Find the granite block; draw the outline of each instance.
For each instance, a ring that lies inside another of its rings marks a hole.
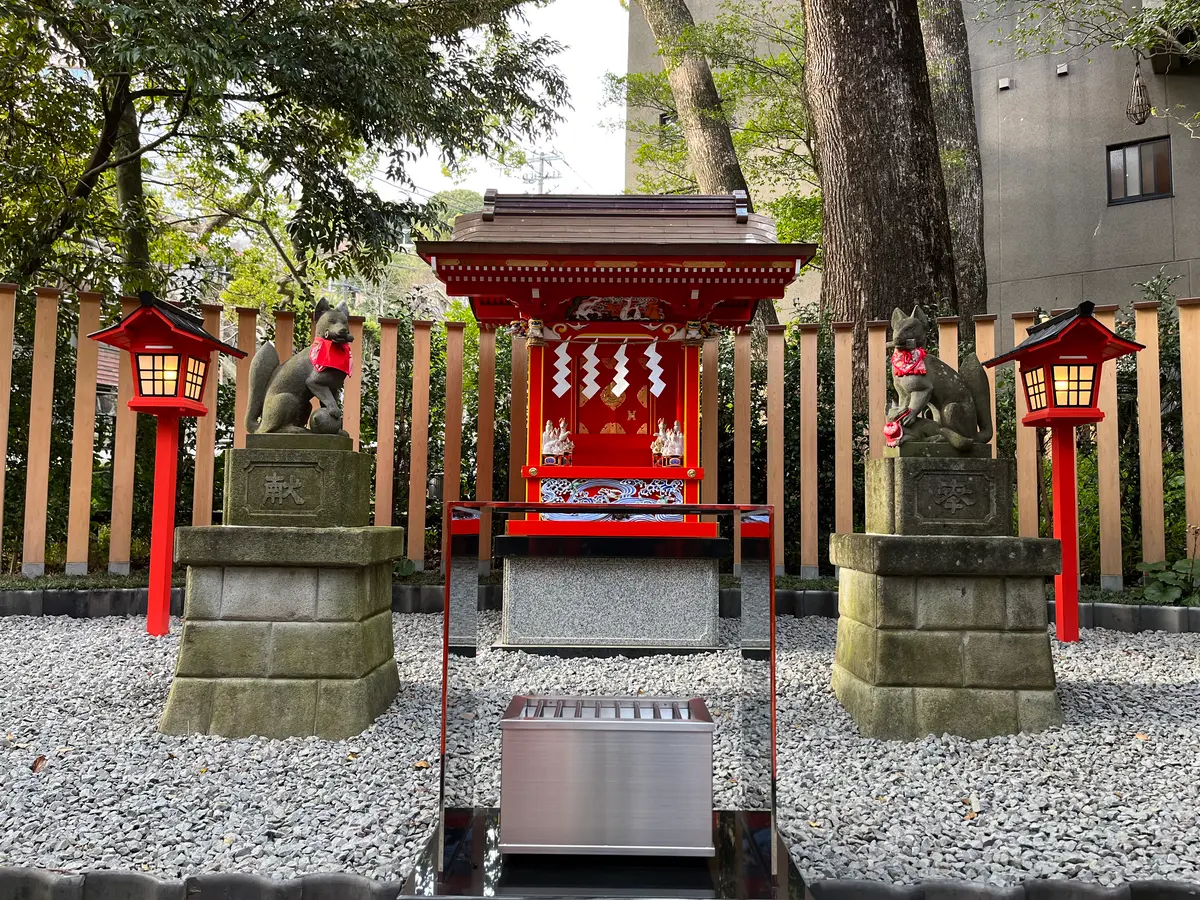
[[[718,642],[718,561],[714,559],[645,559],[632,566],[627,559],[596,557],[570,558],[564,557],[505,557],[502,643],[511,646],[716,647]]]
[[[916,629],[999,629],[1004,627],[1006,615],[1004,578],[945,577],[916,578]]]
[[[1010,690],[964,689],[924,687],[913,692],[917,729],[920,735],[949,733],[973,740],[982,739],[1002,734],[1014,734],[1020,730],[1015,692]]]
[[[188,677],[264,677],[268,674],[271,651],[271,624],[266,622],[186,621],[183,628],[176,675]]]
[[[214,690],[219,679],[182,677],[177,674],[172,682],[164,712],[159,724],[159,730],[167,734],[204,734],[209,732],[211,722]]]
[[[318,681],[314,679],[221,678],[214,679],[211,717],[208,732],[231,738],[255,736],[274,739],[315,734]]]
[[[876,576],[877,626],[882,629],[906,629],[915,627],[916,619],[916,598],[917,578],[904,576]]]
[[[769,559],[743,559],[741,570],[740,627],[740,640],[744,648],[765,648],[769,646],[770,628],[770,594],[772,577]]]
[[[364,657],[364,628],[357,622],[276,622],[271,625],[269,676],[273,678],[359,678],[372,668]]]
[[[238,565],[224,567],[220,608],[222,620],[309,621],[315,619],[317,598],[317,570],[311,567],[250,565]]]
[[[223,586],[224,568],[217,566],[190,566],[187,570],[185,593],[185,603],[184,614],[189,620],[206,619],[219,619],[221,615],[221,602]]]
[[[914,687],[879,687],[870,685],[835,663],[833,667],[832,686],[835,695],[850,714],[864,737],[882,740],[912,740],[919,736],[915,732]]]
[[[876,673],[874,684],[884,686],[963,686],[962,635],[953,631],[929,631],[879,630],[876,634]]]
[[[1006,615],[1005,626],[1008,630],[1045,630],[1047,626],[1047,612],[1044,581],[1039,578],[1006,578],[1004,582]]]
[[[398,670],[394,659],[390,657],[360,679],[323,679],[318,682],[314,734],[326,740],[341,740],[359,734],[389,707],[399,688]]]
[[[969,632],[964,635],[963,654],[965,685],[969,687],[986,687],[1016,689],[1053,689],[1056,685],[1048,633],[1024,632],[1011,633],[999,632]]]
[[[1018,690],[1016,694],[1017,704],[1018,724],[1022,732],[1034,733],[1060,726],[1064,720],[1058,694],[1053,690]]]
[[[477,556],[453,557],[451,561],[450,574],[450,643],[456,646],[463,647],[474,646],[477,638],[477,615],[479,603],[479,584]]]
[[[180,527],[176,529],[175,562],[191,566],[250,566],[351,567],[374,564],[399,558],[405,554],[404,529],[398,527],[328,528],[328,529],[291,527],[221,526]]]
[[[837,596],[839,619],[851,619],[871,627],[878,627],[877,576],[869,573],[847,568],[841,568],[838,578],[839,582]]]
[[[225,526],[344,527],[361,527],[369,524],[372,456],[352,451],[292,447],[273,448],[261,447],[225,451],[225,484],[223,522]]]
[[[837,664],[860,679],[870,684],[876,684],[876,630],[847,616],[840,616],[838,620],[835,659]]]
[[[317,621],[359,621],[367,615],[367,597],[373,586],[368,580],[367,566],[352,569],[325,567],[315,570],[317,580],[314,616]]]
[[[998,577],[1026,576],[1033,577],[1057,574],[1061,567],[1061,546],[1054,539],[998,537],[892,535],[860,533],[830,535],[830,560],[833,565],[875,574],[923,576],[944,575]]]

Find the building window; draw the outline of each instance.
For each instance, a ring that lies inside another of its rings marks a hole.
[[[1109,203],[1124,203],[1170,196],[1172,189],[1170,138],[1165,137],[1116,147],[1108,148]]]

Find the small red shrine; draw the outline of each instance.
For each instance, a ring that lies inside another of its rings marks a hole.
[[[778,244],[771,220],[750,212],[744,192],[726,196],[563,196],[501,195],[489,190],[482,211],[457,217],[451,241],[417,241],[417,251],[431,266],[451,297],[467,297],[480,324],[510,327],[527,338],[528,364],[526,500],[536,502],[698,503],[706,461],[700,458],[701,343],[722,329],[748,325],[759,302],[779,299],[817,249],[811,244]],[[555,514],[508,522],[508,534],[715,537],[716,525],[661,512],[615,520],[600,514]]]

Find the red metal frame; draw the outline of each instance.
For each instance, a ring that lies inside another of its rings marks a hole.
[[[768,579],[769,589],[769,623],[770,645],[768,651],[769,668],[772,810],[776,806],[777,758],[776,655],[776,600],[775,577]],[[448,709],[450,633],[450,593],[453,559],[445,559],[445,580],[443,600],[442,719],[441,725],[440,748],[442,789],[444,793],[446,743],[446,720]],[[562,504],[530,503],[499,501],[455,501],[447,503],[446,515],[452,519],[455,510],[493,510],[515,514],[562,511]],[[766,514],[767,534],[773,533],[774,507],[769,505],[710,504],[674,504],[670,509],[692,516],[707,514],[719,515],[744,514]],[[582,512],[645,513],[646,507],[640,504],[572,504],[572,510]],[[770,541],[769,556],[770,572],[775,573],[775,556],[774,541]]]
[[[685,537],[706,538],[717,537],[717,523],[692,521],[665,522],[659,521],[587,521],[538,519],[534,520],[508,520],[506,534],[513,535],[663,537]],[[660,512],[675,508],[643,505],[639,507],[642,514]],[[574,511],[579,505],[550,504],[555,512]]]

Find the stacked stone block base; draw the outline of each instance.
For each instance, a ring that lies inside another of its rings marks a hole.
[[[1057,541],[1019,538],[844,534],[831,537],[831,561],[840,567],[838,636],[832,689],[866,737],[914,741],[929,734],[951,733],[972,739],[1046,729],[1062,722],[1047,630],[1044,576],[1058,570],[1061,555]]]
[[[273,738],[313,735],[340,740],[359,733],[387,708],[399,687],[394,653],[391,608],[391,559],[403,552],[403,528],[297,528],[221,526],[177,529],[177,560],[188,565],[184,625],[177,669],[160,727],[166,733],[208,733],[231,737],[257,736]]]

